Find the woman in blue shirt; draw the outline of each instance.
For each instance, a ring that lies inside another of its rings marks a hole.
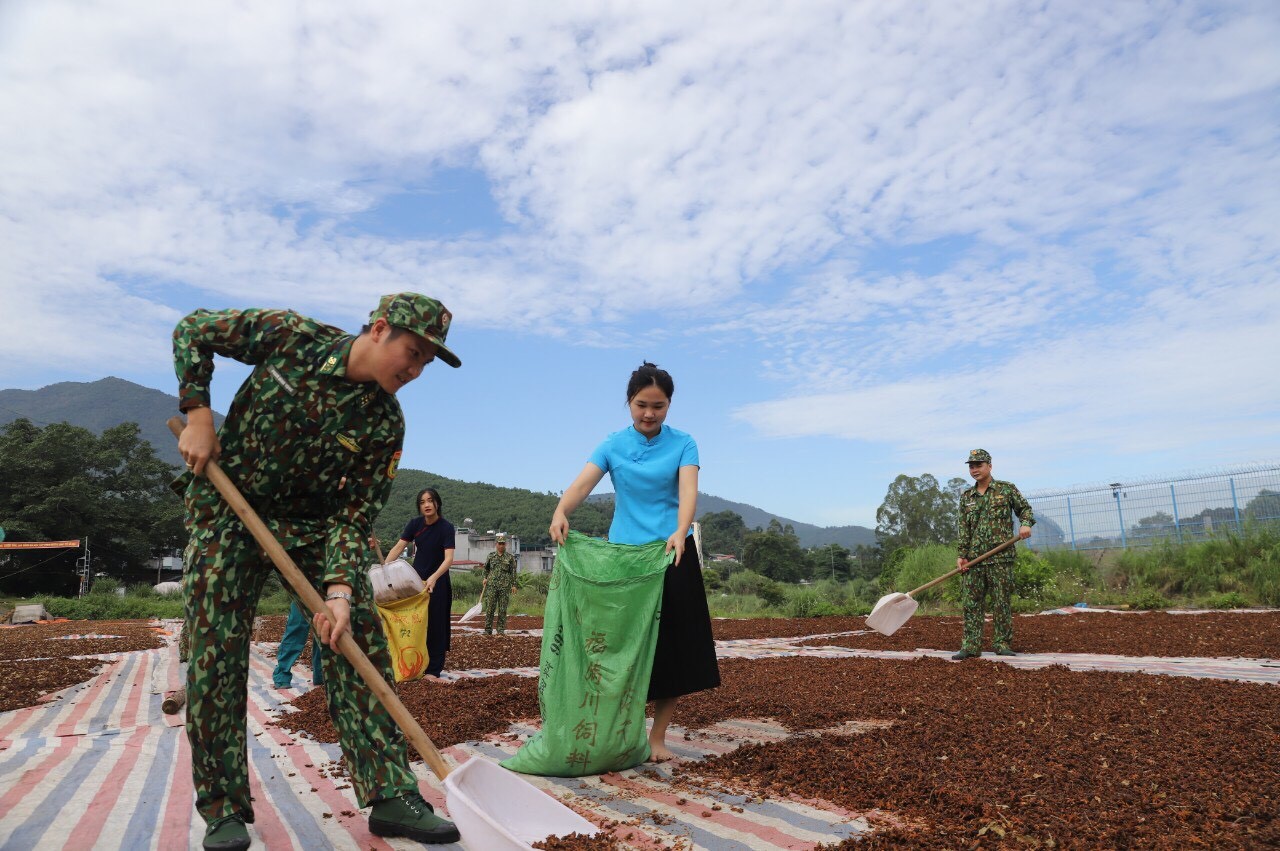
[[[420,516],[410,519],[397,543],[387,555],[385,562],[389,563],[399,556],[411,542],[415,548],[413,565],[430,594],[428,608],[427,635],[426,641],[428,654],[427,675],[439,678],[443,670],[446,652],[450,649],[452,596],[449,570],[453,562],[456,545],[454,526],[441,516],[442,501],[436,488],[428,488],[419,492],[417,499]]]
[[[658,637],[648,696],[654,703],[654,722],[649,737],[652,761],[664,761],[673,757],[664,740],[679,696],[719,686],[720,680],[699,558],[689,533],[696,512],[699,460],[697,445],[691,436],[664,424],[675,388],[670,374],[647,362],[633,372],[626,392],[633,426],[610,435],[601,443],[557,505],[549,531],[553,541],[563,544],[569,530],[568,518],[608,472],[615,490],[615,509],[609,535],[610,542],[637,545],[666,539],[668,553],[674,550],[675,560],[665,573]]]

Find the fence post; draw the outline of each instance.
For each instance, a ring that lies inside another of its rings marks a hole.
[[[1069,525],[1071,540],[1071,546],[1072,550],[1076,550],[1076,542],[1074,528],[1074,522],[1071,504],[1071,498],[1069,494],[1067,497],[1067,505]]]
[[[1121,503],[1121,493],[1119,485],[1113,485],[1113,496],[1115,500],[1120,524],[1120,531],[1122,542],[1122,548],[1127,549],[1127,536]]]
[[[1235,485],[1233,476],[1229,479],[1237,534],[1243,533]]]
[[[1178,514],[1179,514],[1177,505],[1175,487],[1172,483],[1170,487],[1173,509],[1174,523],[1179,543],[1182,544],[1182,534]]]

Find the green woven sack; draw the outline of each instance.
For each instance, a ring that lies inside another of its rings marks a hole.
[[[517,772],[547,776],[574,777],[625,769],[643,762],[650,754],[645,723],[645,705],[656,643],[664,573],[672,559],[662,540],[639,546],[613,544],[572,531],[559,550],[549,586],[540,657],[539,694],[543,728],[502,766]]]

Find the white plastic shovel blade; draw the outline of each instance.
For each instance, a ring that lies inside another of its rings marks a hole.
[[[882,597],[877,603],[872,612],[866,619],[867,626],[887,636],[891,635],[899,629],[914,613],[918,607],[918,602],[905,593],[897,592]]]
[[[481,614],[482,610],[482,601],[479,601],[459,619],[459,623],[463,623]]]
[[[449,773],[444,779],[449,815],[459,829],[464,847],[476,851],[531,851],[531,843],[553,836],[564,836],[576,832],[589,835],[599,832],[600,828],[515,774],[485,759],[472,758]]]

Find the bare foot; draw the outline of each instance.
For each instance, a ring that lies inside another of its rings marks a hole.
[[[675,759],[675,754],[668,749],[664,744],[651,742],[651,755],[647,761],[655,763],[662,763]]]

